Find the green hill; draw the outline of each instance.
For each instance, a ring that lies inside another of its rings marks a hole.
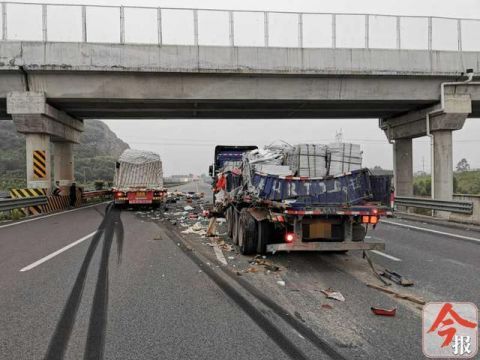
[[[91,183],[96,180],[102,180],[108,182],[113,180],[114,169],[116,160],[123,151],[130,147],[115,135],[104,122],[96,120],[85,120],[85,130],[82,134],[80,144],[74,146],[75,166],[75,176],[78,183]],[[5,191],[12,187],[23,187],[26,185],[25,164],[25,140],[23,135],[16,132],[13,121],[3,120],[0,123],[0,191]]]

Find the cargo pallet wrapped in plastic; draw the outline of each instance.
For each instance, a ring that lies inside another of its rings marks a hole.
[[[354,170],[358,170],[362,168],[362,152],[359,144],[343,143],[332,143],[328,145],[329,159],[329,169],[328,174],[333,176],[349,172]]]
[[[292,170],[297,176],[314,177],[323,177],[327,175],[327,146],[320,144],[299,144],[287,152],[286,157],[286,164],[289,165]]]

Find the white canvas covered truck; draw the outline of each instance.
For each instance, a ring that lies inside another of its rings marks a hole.
[[[153,152],[129,149],[127,149],[121,155],[116,164],[113,192],[114,204],[117,206],[138,206],[140,205],[152,207],[159,207],[164,201],[166,194],[166,189],[164,188],[163,177],[162,164],[160,156]]]

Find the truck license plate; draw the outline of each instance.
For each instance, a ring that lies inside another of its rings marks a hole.
[[[129,201],[130,204],[151,204],[152,202],[152,200],[144,199],[134,199]]]
[[[146,193],[144,192],[137,192],[136,195],[136,197],[140,198],[144,198],[146,197]]]

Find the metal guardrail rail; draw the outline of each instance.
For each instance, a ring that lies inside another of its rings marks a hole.
[[[428,209],[435,210],[453,212],[451,213],[473,214],[473,203],[469,202],[460,201],[456,201],[438,200],[423,198],[407,197],[395,197],[395,205]]]
[[[85,192],[82,194],[82,198],[84,199],[88,199],[100,197],[107,197],[112,196],[112,194],[111,190],[99,190],[95,191],[91,191]]]
[[[0,211],[8,211],[20,208],[23,208],[33,206],[43,205],[47,204],[47,196],[35,196],[37,197],[32,197],[13,199],[0,199]]]

